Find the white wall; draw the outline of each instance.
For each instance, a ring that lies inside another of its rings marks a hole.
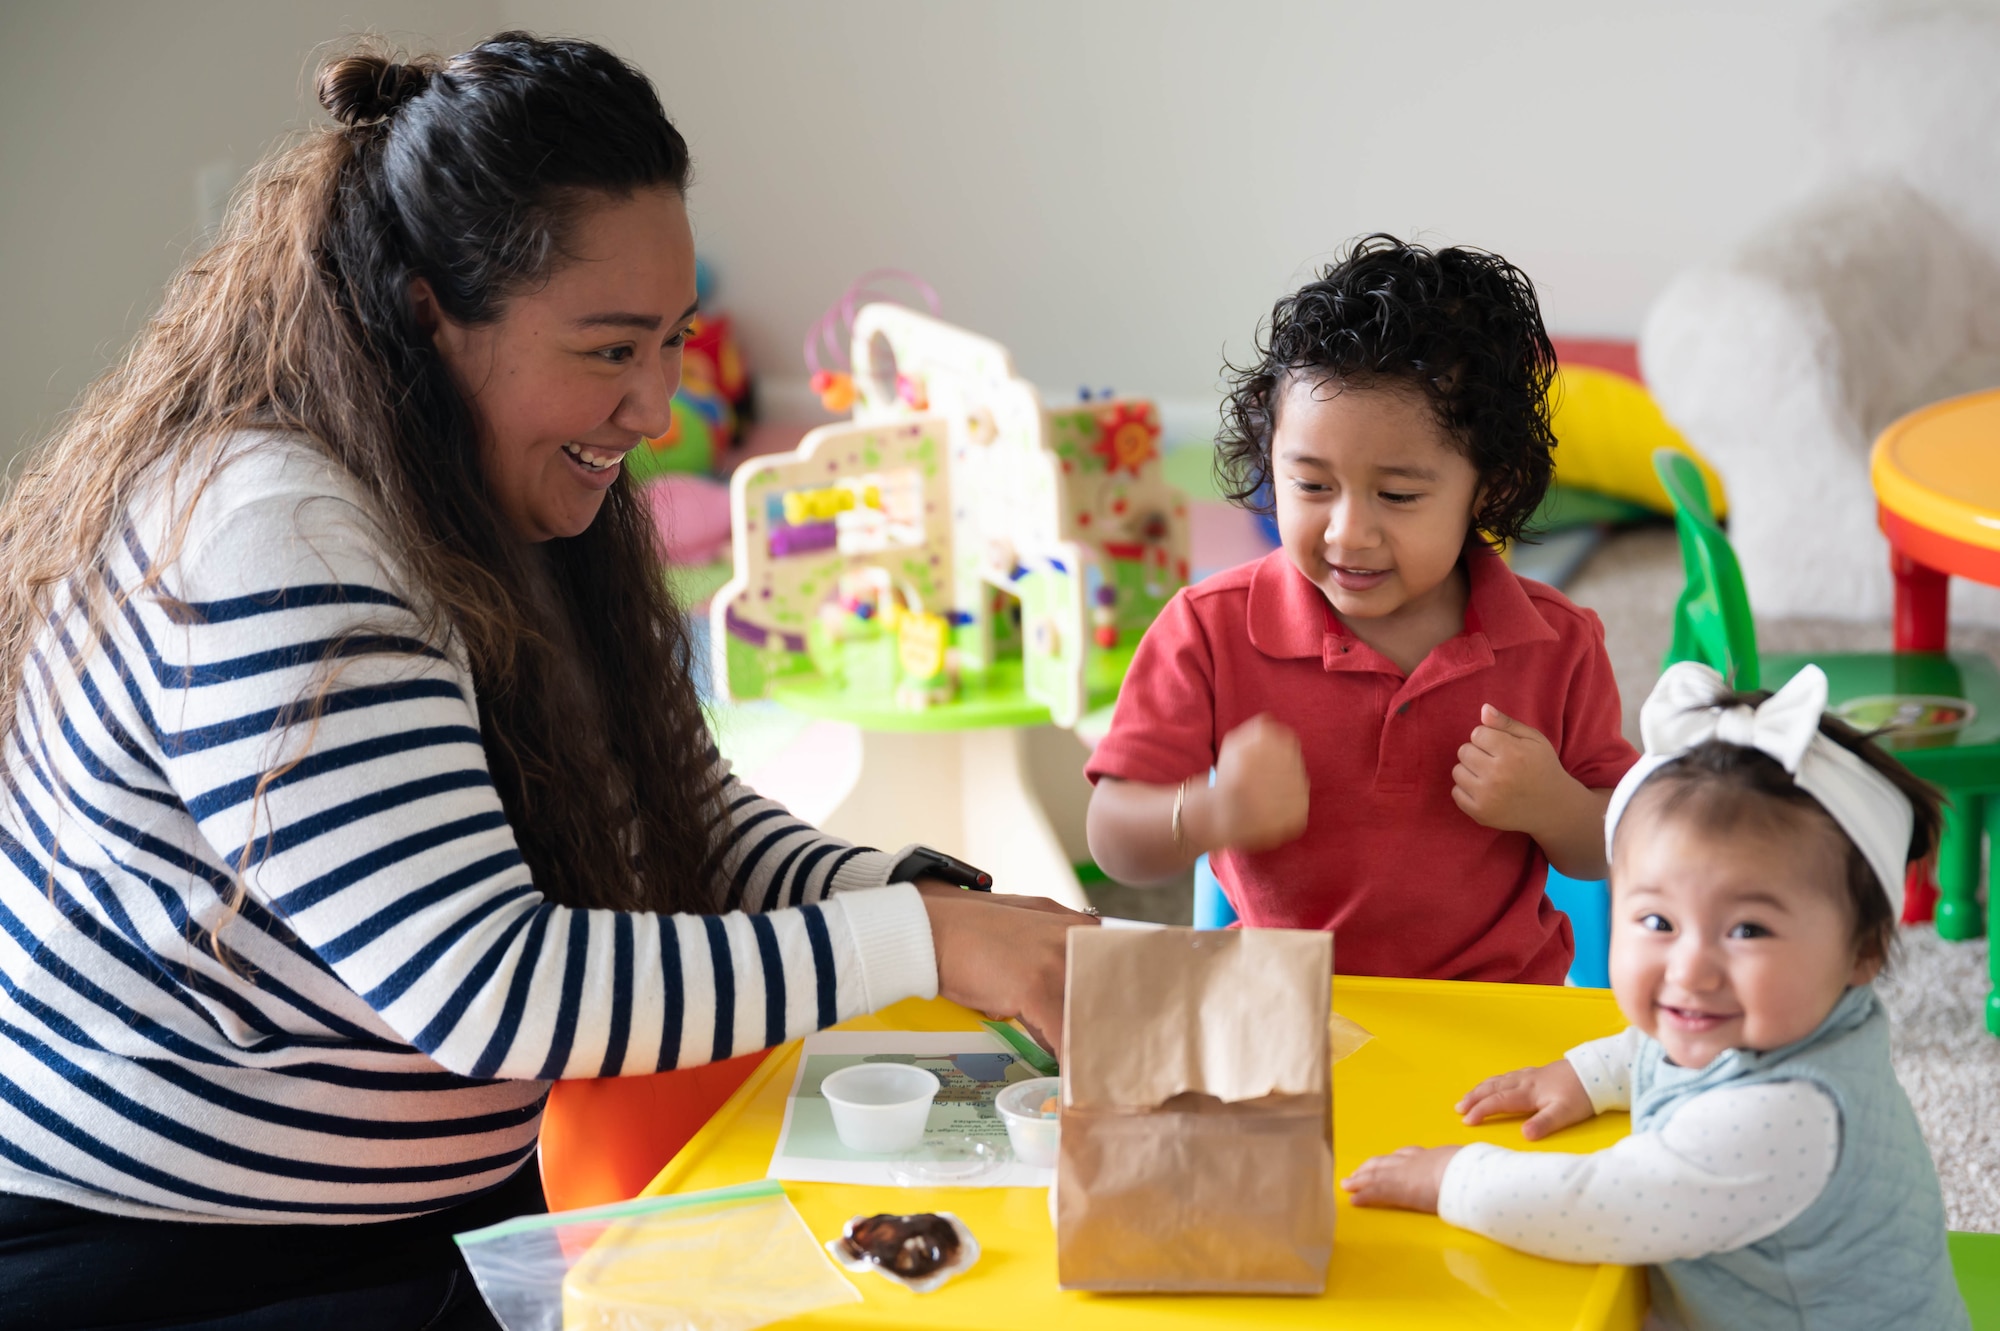
[[[1026,374],[1054,393],[1086,383],[1198,402],[1211,398],[1223,347],[1241,356],[1260,316],[1346,238],[1377,229],[1493,248],[1522,265],[1541,286],[1551,327],[1574,334],[1634,336],[1650,298],[1681,266],[1726,247],[1802,186],[1807,164],[1799,72],[1827,0],[1481,0],[1181,3],[1164,0],[1018,0],[1005,4],[782,0],[666,4],[658,0],[500,0],[508,23],[597,36],[646,67],[695,150],[697,232],[759,365],[797,376],[803,330],[868,266],[916,269],[941,290],[947,315],[1012,345]]]
[[[427,48],[434,40],[456,49],[499,25],[496,0],[376,0],[366,3],[310,3],[298,0],[6,0],[0,3],[0,464],[23,442],[45,431],[88,381],[107,366],[152,310],[165,280],[181,263],[196,232],[196,175],[210,165],[224,184],[285,133],[311,124],[317,111],[311,87],[317,47],[342,35],[371,28]]]
[[[601,37],[651,72],[696,151],[699,240],[780,402],[803,400],[798,347],[806,327],[863,268],[889,264],[917,269],[942,291],[947,315],[1013,345],[1026,372],[1053,393],[1108,385],[1206,409],[1224,348],[1239,356],[1269,304],[1347,238],[1373,228],[1498,249],[1535,276],[1557,331],[1632,336],[1650,298],[1680,266],[1729,246],[1802,185],[1808,170],[1799,75],[1819,17],[1835,0],[1434,0],[1430,3],[1112,0],[921,3],[916,0],[390,0],[316,4],[301,0],[18,0],[0,5],[0,454],[49,423],[136,329],[194,232],[196,172],[221,159],[242,168],[281,133],[312,121],[309,73],[315,44],[367,25],[451,50],[503,24]]]

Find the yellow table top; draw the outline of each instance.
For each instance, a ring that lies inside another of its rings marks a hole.
[[[1092,1295],[1058,1290],[1052,1228],[1043,1189],[898,1189],[787,1182],[784,1188],[817,1238],[832,1238],[856,1214],[950,1209],[962,1218],[981,1243],[976,1267],[930,1295],[916,1296],[870,1273],[852,1277],[866,1300],[784,1323],[796,1327],[923,1327],[965,1331],[982,1328],[1289,1325],[1408,1331],[1431,1327],[1561,1328],[1565,1331],[1638,1328],[1646,1302],[1641,1269],[1569,1265],[1522,1254],[1423,1214],[1352,1208],[1341,1194],[1328,1290],[1322,1298]],[[1517,1119],[1468,1129],[1451,1110],[1455,1100],[1485,1075],[1552,1060],[1577,1042],[1617,1032],[1624,1024],[1607,990],[1336,977],[1333,1006],[1376,1037],[1335,1069],[1336,1176],[1344,1177],[1365,1158],[1409,1144],[1489,1141],[1519,1149],[1596,1150],[1628,1132],[1626,1115],[1610,1114],[1534,1145],[1521,1140]],[[660,1174],[643,1195],[686,1192],[763,1178],[778,1136],[800,1049],[796,1042],[777,1051]],[[946,1030],[976,1028],[977,1016],[948,1002],[910,1000],[841,1029]]]
[[[1970,545],[2000,550],[2000,389],[1961,396],[1927,406],[1894,422],[1880,436],[1871,456],[1871,480],[1879,501],[1886,509],[1916,526]]]

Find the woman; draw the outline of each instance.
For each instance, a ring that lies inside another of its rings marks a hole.
[[[7,735],[0,902],[0,1299],[9,1325],[487,1325],[447,1236],[541,1204],[531,1158],[548,1080],[654,1072],[765,1047],[907,996],[939,993],[1059,1035],[1064,931],[1086,917],[1041,903],[889,882],[897,857],[827,839],[729,777],[710,743],[691,681],[687,628],[655,575],[647,519],[622,477],[621,455],[665,428],[695,294],[685,148],[644,77],[597,46],[504,34],[444,63],[352,55],[323,70],[319,97],[340,124],[267,161],[240,197],[218,242],[175,280],[156,319],[25,472],[0,514],[0,734]]]

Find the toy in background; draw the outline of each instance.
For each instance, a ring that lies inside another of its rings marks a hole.
[[[867,725],[897,726],[892,714],[978,705],[998,724],[1075,723],[1090,705],[1111,700],[1138,638],[1188,576],[1187,503],[1162,477],[1158,412],[1149,401],[1118,399],[1047,408],[998,344],[906,307],[878,302],[855,306],[871,284],[896,276],[935,296],[907,274],[870,273],[831,310],[807,344],[816,384],[834,402],[852,393],[854,421],[815,429],[794,453],[750,460],[733,477],[735,574],[712,605],[716,675],[734,700],[768,695]],[[850,327],[846,370],[830,369],[819,353]]]
[[[879,566],[865,566],[837,575],[835,595],[823,604],[806,632],[807,654],[823,680],[835,687],[871,696],[894,693],[897,705],[915,710],[954,700],[957,692],[958,658],[950,643],[950,625],[944,617],[924,610],[920,596],[908,582],[900,582]]]
[[[624,466],[651,510],[666,563],[684,566],[706,564],[726,554],[729,540],[729,515],[726,483],[711,476],[721,455],[733,445],[754,414],[753,384],[727,314],[711,312],[697,316],[682,347],[682,382],[671,403],[671,425],[663,435],[645,440],[627,455]],[[711,269],[697,261],[698,298],[707,305],[715,287]]]
[[[1640,377],[1635,347],[1629,342],[1554,338],[1560,370],[1550,389],[1550,424],[1556,439],[1554,484],[1531,523],[1536,538],[1516,544],[1506,554],[1516,573],[1559,588],[1566,586],[1613,528],[1672,516],[1673,506],[1651,470],[1652,452],[1663,447],[1687,453],[1702,471],[1719,512],[1724,504],[1720,480],[1662,414]]]
[[[866,304],[889,300],[898,286],[915,291],[933,317],[942,311],[936,290],[919,276],[900,269],[883,268],[868,271],[858,278],[808,331],[802,355],[810,375],[809,386],[818,395],[825,410],[837,415],[854,411],[857,394],[849,345],[857,313]],[[911,410],[922,411],[927,406],[921,381],[902,375],[893,380],[896,399]]]
[[[1188,576],[1188,502],[1164,477],[1158,414],[1150,402],[1117,398],[1048,407],[999,344],[899,304],[861,302],[852,290],[814,333],[813,367],[823,393],[852,396],[853,420],[812,430],[795,452],[749,458],[732,477],[733,575],[710,605],[714,692],[734,702],[769,696],[795,713],[855,727],[859,764],[828,773],[841,792],[818,821],[827,832],[861,844],[931,843],[952,847],[993,875],[997,889],[1047,896],[1078,909],[1088,904],[1075,867],[1089,859],[1083,821],[1088,791],[1072,726],[1114,698],[1140,636]],[[836,371],[818,348],[848,343]]]

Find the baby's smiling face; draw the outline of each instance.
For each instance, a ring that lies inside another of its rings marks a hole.
[[[1775,812],[1773,820],[1745,819],[1727,831],[1703,826],[1695,808],[1666,808],[1658,791],[1642,791],[1619,825],[1613,854],[1610,977],[1617,1002],[1629,1022],[1661,1042],[1675,1065],[1699,1069],[1733,1047],[1767,1052],[1806,1037],[1821,1023],[1849,986],[1867,982],[1881,969],[1879,959],[1858,959],[1853,914],[1843,886],[1846,867],[1843,836],[1825,815],[1790,809]]]

